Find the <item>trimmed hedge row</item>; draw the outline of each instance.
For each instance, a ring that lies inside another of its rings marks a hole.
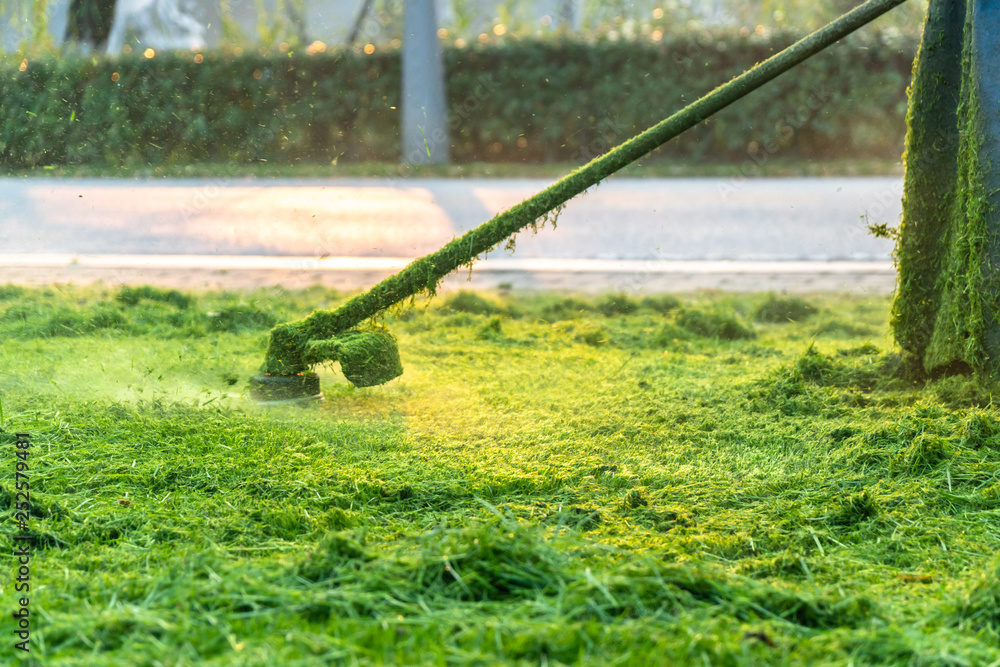
[[[10,169],[59,164],[121,165],[264,160],[280,164],[307,161],[399,159],[400,52],[342,53],[232,56],[218,52],[162,54],[151,58],[55,58],[3,65],[0,71],[0,164]],[[637,133],[795,40],[790,34],[713,36],[706,33],[672,36],[659,43],[544,41],[445,49],[454,161],[586,161]],[[659,150],[673,158],[762,160],[773,154],[805,158],[864,157],[899,158],[905,130],[906,89],[918,40],[875,33],[846,40]]]

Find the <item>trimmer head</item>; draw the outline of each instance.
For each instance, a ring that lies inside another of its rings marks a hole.
[[[344,375],[355,387],[367,387],[383,384],[401,375],[403,371],[396,339],[389,331],[380,326],[364,330],[350,330],[331,338],[308,341],[304,348],[306,363],[312,364],[335,360],[339,362]],[[249,385],[251,397],[259,402],[268,404],[322,400],[318,374],[310,371],[294,374],[271,374],[265,373],[252,376]]]
[[[251,376],[249,384],[250,394],[253,399],[263,404],[305,403],[323,400],[320,390],[319,376],[314,372],[307,372],[294,375],[274,375],[262,374]]]

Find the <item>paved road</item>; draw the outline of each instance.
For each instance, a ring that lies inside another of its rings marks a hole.
[[[410,258],[422,255],[548,185],[546,180],[416,179],[390,181],[373,179],[303,180],[123,180],[0,179],[0,282],[101,278],[189,283],[198,257],[207,257],[200,277],[291,270],[303,280],[331,272],[335,262],[365,258]],[[781,273],[782,263],[771,269],[745,269],[743,262],[862,262],[853,269],[844,264],[817,266],[815,272],[799,268],[775,288],[828,288],[802,276],[835,275],[841,286],[860,276],[878,290],[891,289],[890,243],[867,235],[866,222],[897,222],[902,181],[897,178],[795,179],[614,179],[571,201],[558,220],[558,228],[520,236],[513,256],[499,251],[477,273],[503,274],[505,281],[532,287],[538,275],[549,276],[543,286],[590,288],[581,277],[589,271],[599,287],[613,274],[619,287],[661,290],[661,276],[700,275],[733,276]],[[219,266],[220,257],[300,258],[296,267],[261,267]],[[346,287],[352,272],[362,286],[391,268],[339,268],[335,283]],[[171,256],[159,268],[142,256]],[[328,256],[327,266],[307,263]],[[713,286],[695,281],[680,287]],[[765,279],[745,288],[767,287]],[[573,260],[561,269],[555,260]],[[169,279],[170,270],[186,274]],[[107,262],[118,269],[112,276]]]

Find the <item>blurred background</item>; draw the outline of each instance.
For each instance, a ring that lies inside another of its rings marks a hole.
[[[0,141],[0,165],[12,169],[74,165],[143,167],[210,162],[288,164],[401,160],[400,123],[404,6],[401,0],[0,0],[4,76],[0,85],[4,131]],[[546,1],[425,0],[434,9],[444,74],[451,162],[583,163],[641,130],[857,4],[846,0]],[[902,152],[907,82],[918,43],[925,1],[905,3],[855,36],[658,151],[656,158],[685,162],[760,163],[767,158],[818,160],[897,160]]]
[[[756,31],[757,26],[807,30],[818,28],[858,4],[847,0],[517,0],[436,0],[435,6],[441,29],[453,40],[488,40],[492,35],[525,38],[535,38],[570,33],[582,37],[606,36],[610,39],[635,39],[706,27],[743,28]],[[121,17],[135,17],[134,30],[153,24],[159,35],[145,34],[154,46],[260,46],[276,48],[283,42],[293,47],[319,40],[332,47],[349,43],[354,28],[359,28],[355,36],[382,46],[402,37],[402,0],[116,0],[91,0],[85,3],[111,15],[116,9]],[[4,21],[2,46],[6,51],[41,50],[59,45],[64,40],[71,0],[2,0],[0,7]],[[907,3],[881,22],[878,27],[909,31],[920,29],[926,0]],[[107,45],[108,53],[118,54],[126,41],[143,37],[129,32],[129,26],[118,26],[123,41]]]
[[[212,0],[0,0],[0,210],[0,280],[154,280],[179,286],[231,284],[236,271],[256,271],[254,285],[271,283],[282,266],[302,284],[320,281],[348,288],[364,286],[459,235],[652,125],[860,3],[843,0],[541,0]],[[926,0],[912,0],[648,155],[565,209],[558,233],[519,238],[516,251],[484,263],[475,278],[494,270],[495,280],[477,284],[598,290],[754,289],[836,289],[866,284],[886,293],[894,284],[891,238],[869,236],[868,224],[894,225],[898,221],[909,78],[921,33]],[[711,262],[757,262],[751,268]],[[357,257],[383,262],[363,266]]]

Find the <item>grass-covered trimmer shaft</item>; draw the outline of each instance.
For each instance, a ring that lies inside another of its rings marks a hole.
[[[807,59],[906,0],[870,0],[825,27],[811,34],[635,137],[571,173],[546,189],[447,244],[439,250],[415,261],[334,311],[318,310],[301,321],[279,325],[273,329],[262,371],[269,375],[291,375],[305,372],[312,364],[334,359],[351,368],[361,387],[384,383],[402,374],[394,339],[382,328],[361,332],[352,329],[390,306],[424,291],[434,292],[444,277],[463,265],[470,265],[480,255],[493,249],[513,235],[560,209],[567,201]]]

